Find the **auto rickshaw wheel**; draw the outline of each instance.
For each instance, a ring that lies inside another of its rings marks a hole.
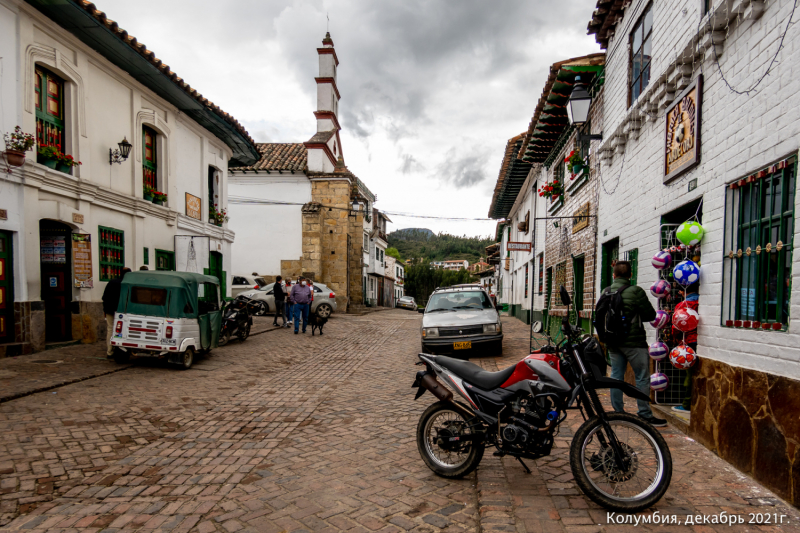
[[[130,360],[130,353],[122,350],[118,348],[114,348],[113,354],[113,358],[116,363],[121,364],[127,364]]]
[[[178,364],[180,368],[184,370],[188,369],[192,366],[194,358],[194,350],[192,347],[188,347],[181,355],[181,362]]]

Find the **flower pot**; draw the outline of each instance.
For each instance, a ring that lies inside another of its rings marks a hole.
[[[572,173],[573,175],[577,175],[581,173],[583,171],[584,167],[583,165],[578,164],[574,164],[572,168]]]
[[[71,173],[71,165],[66,164],[59,162],[58,162],[56,166],[57,171],[69,174]]]
[[[58,164],[58,160],[56,159],[46,158],[40,155],[37,155],[37,162],[44,165],[49,168],[53,169],[57,169],[56,168]]]
[[[555,194],[550,197],[551,201],[551,202],[555,202],[559,200],[560,194]]]
[[[164,200],[162,199],[155,199],[154,197],[153,202],[154,204],[159,205],[164,205]]]
[[[153,195],[152,194],[144,193],[143,197],[145,201],[150,201],[151,203],[154,199]]]
[[[25,160],[26,156],[25,152],[16,151],[12,150],[5,150],[5,156],[6,160],[9,166],[18,167],[24,165]]]

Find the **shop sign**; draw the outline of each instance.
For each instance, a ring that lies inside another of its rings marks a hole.
[[[512,251],[516,251],[531,252],[531,242],[507,242],[507,251],[511,252]]]
[[[66,254],[65,237],[59,235],[57,236],[43,236],[40,240],[40,247],[41,263],[46,264],[66,264]]]
[[[7,220],[8,218],[8,213],[6,209],[0,209],[0,220]]]
[[[72,216],[72,222],[76,224],[84,224],[84,216],[83,214],[73,213]]]
[[[667,109],[665,117],[666,136],[665,140],[664,183],[668,183],[684,172],[698,164],[700,157],[700,125],[702,90],[702,74],[690,86],[685,89]]]
[[[72,233],[72,254],[73,266],[74,286],[78,288],[93,288],[92,269],[91,234],[82,234]]]
[[[590,202],[586,202],[586,203],[573,213],[573,224],[572,233],[574,234],[583,229],[589,226],[590,208]]]
[[[201,220],[201,199],[193,195],[186,193],[186,215],[191,218]]]

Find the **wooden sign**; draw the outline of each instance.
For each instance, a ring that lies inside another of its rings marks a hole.
[[[589,226],[589,218],[591,213],[590,202],[587,202],[577,210],[573,214],[573,222],[572,233],[574,234],[583,229]]]
[[[78,288],[93,288],[92,264],[91,234],[80,234],[72,233],[72,256],[73,266],[74,286]]]
[[[198,220],[202,220],[202,214],[201,199],[189,193],[186,193],[186,214],[187,216]]]
[[[84,216],[83,214],[73,213],[72,216],[72,222],[76,224],[84,224]]]
[[[531,242],[507,242],[507,251],[516,251],[531,252]]]
[[[8,218],[8,213],[6,209],[0,209],[0,220],[7,220]]]
[[[702,89],[702,74],[690,85],[685,89],[667,109],[665,117],[666,127],[664,173],[663,183],[668,183],[684,172],[698,164],[700,160],[700,124]]]

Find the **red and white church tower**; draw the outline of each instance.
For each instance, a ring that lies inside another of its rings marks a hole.
[[[340,96],[337,86],[337,71],[339,63],[329,31],[322,42],[323,46],[317,49],[319,61],[319,76],[315,78],[317,85],[317,109],[314,113],[317,124],[317,133],[304,144],[307,149],[307,158],[308,171],[314,173],[333,173],[342,154],[339,132],[341,128],[337,119]]]

